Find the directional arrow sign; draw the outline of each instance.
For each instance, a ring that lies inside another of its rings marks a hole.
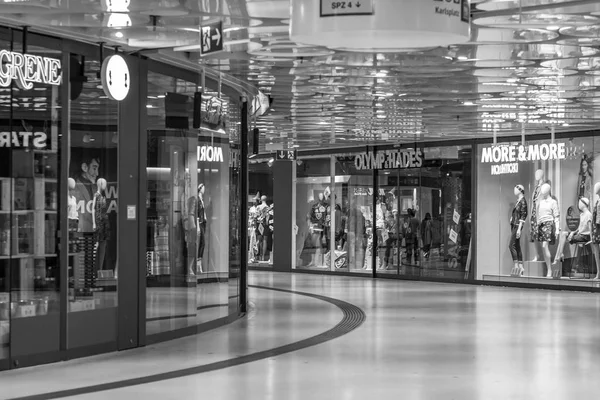
[[[374,13],[373,0],[321,0],[321,17],[348,16],[373,15]]]
[[[223,36],[222,21],[202,26],[200,35],[201,49],[201,54],[202,56],[222,51],[223,49]]]
[[[295,150],[278,150],[276,156],[276,160],[279,161],[295,161],[297,158],[297,151]]]

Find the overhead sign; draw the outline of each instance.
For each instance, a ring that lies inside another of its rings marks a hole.
[[[213,53],[223,51],[223,38],[222,21],[219,22],[211,24],[206,25],[201,27],[201,54],[202,56]]]
[[[102,66],[101,77],[103,89],[107,97],[108,97],[112,100],[121,101],[126,98],[130,90],[130,72],[126,61],[121,55],[117,54],[105,59]]]
[[[321,17],[344,16],[373,15],[374,11],[373,0],[355,0],[351,1],[329,0],[321,0]]]
[[[422,149],[411,149],[389,150],[358,154],[355,158],[355,169],[360,170],[389,169],[397,169],[420,168],[423,164],[424,154]]]
[[[297,158],[297,151],[295,150],[280,150],[276,152],[276,160],[279,161],[295,161]]]
[[[9,87],[13,79],[20,89],[27,90],[33,89],[34,83],[42,83],[56,86],[62,84],[62,74],[61,61],[57,59],[13,52],[5,50],[0,50],[0,87]]]

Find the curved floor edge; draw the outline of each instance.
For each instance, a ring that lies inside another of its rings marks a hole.
[[[249,285],[253,288],[288,293],[310,297],[335,305],[343,312],[343,318],[336,326],[318,335],[296,342],[274,348],[230,359],[199,366],[136,378],[77,388],[28,396],[18,397],[7,400],[41,400],[62,398],[111,390],[140,385],[199,374],[227,368],[261,360],[272,357],[277,356],[315,346],[342,336],[358,328],[366,319],[366,315],[362,309],[348,302],[316,294],[263,286]]]

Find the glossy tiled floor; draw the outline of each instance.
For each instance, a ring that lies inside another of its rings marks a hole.
[[[350,302],[362,307],[368,318],[360,328],[342,337],[317,346],[291,353],[217,371],[79,396],[86,399],[127,399],[136,397],[147,399],[322,399],[487,399],[597,399],[600,393],[600,295],[594,294],[395,281],[308,275],[251,273],[251,283],[320,294]],[[342,317],[341,311],[331,304],[300,295],[252,289],[251,296],[256,308],[249,318],[220,329],[197,336],[132,351],[44,367],[0,373],[0,399],[89,385],[175,370],[256,352],[313,336],[334,326]]]

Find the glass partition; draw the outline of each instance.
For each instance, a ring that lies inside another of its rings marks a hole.
[[[231,296],[228,281],[230,273],[230,261],[239,259],[239,244],[235,241],[239,228],[229,222],[240,210],[230,192],[238,190],[237,185],[230,187],[230,177],[235,176],[239,155],[234,146],[238,138],[238,125],[228,116],[230,103],[224,96],[204,91],[193,83],[150,71],[147,109],[148,119],[148,134],[147,253],[147,318],[146,329],[149,336],[195,327],[205,322],[228,316]],[[236,235],[231,235],[232,228]]]
[[[68,214],[68,237],[69,243],[68,266],[69,276],[68,317],[68,348],[74,348],[117,342],[117,312],[118,266],[117,247],[118,231],[117,226],[118,194],[118,102],[107,98],[100,84],[99,76],[102,62],[72,53],[70,57],[71,77],[71,88],[69,133],[68,137],[69,153],[68,203],[64,208]]]

